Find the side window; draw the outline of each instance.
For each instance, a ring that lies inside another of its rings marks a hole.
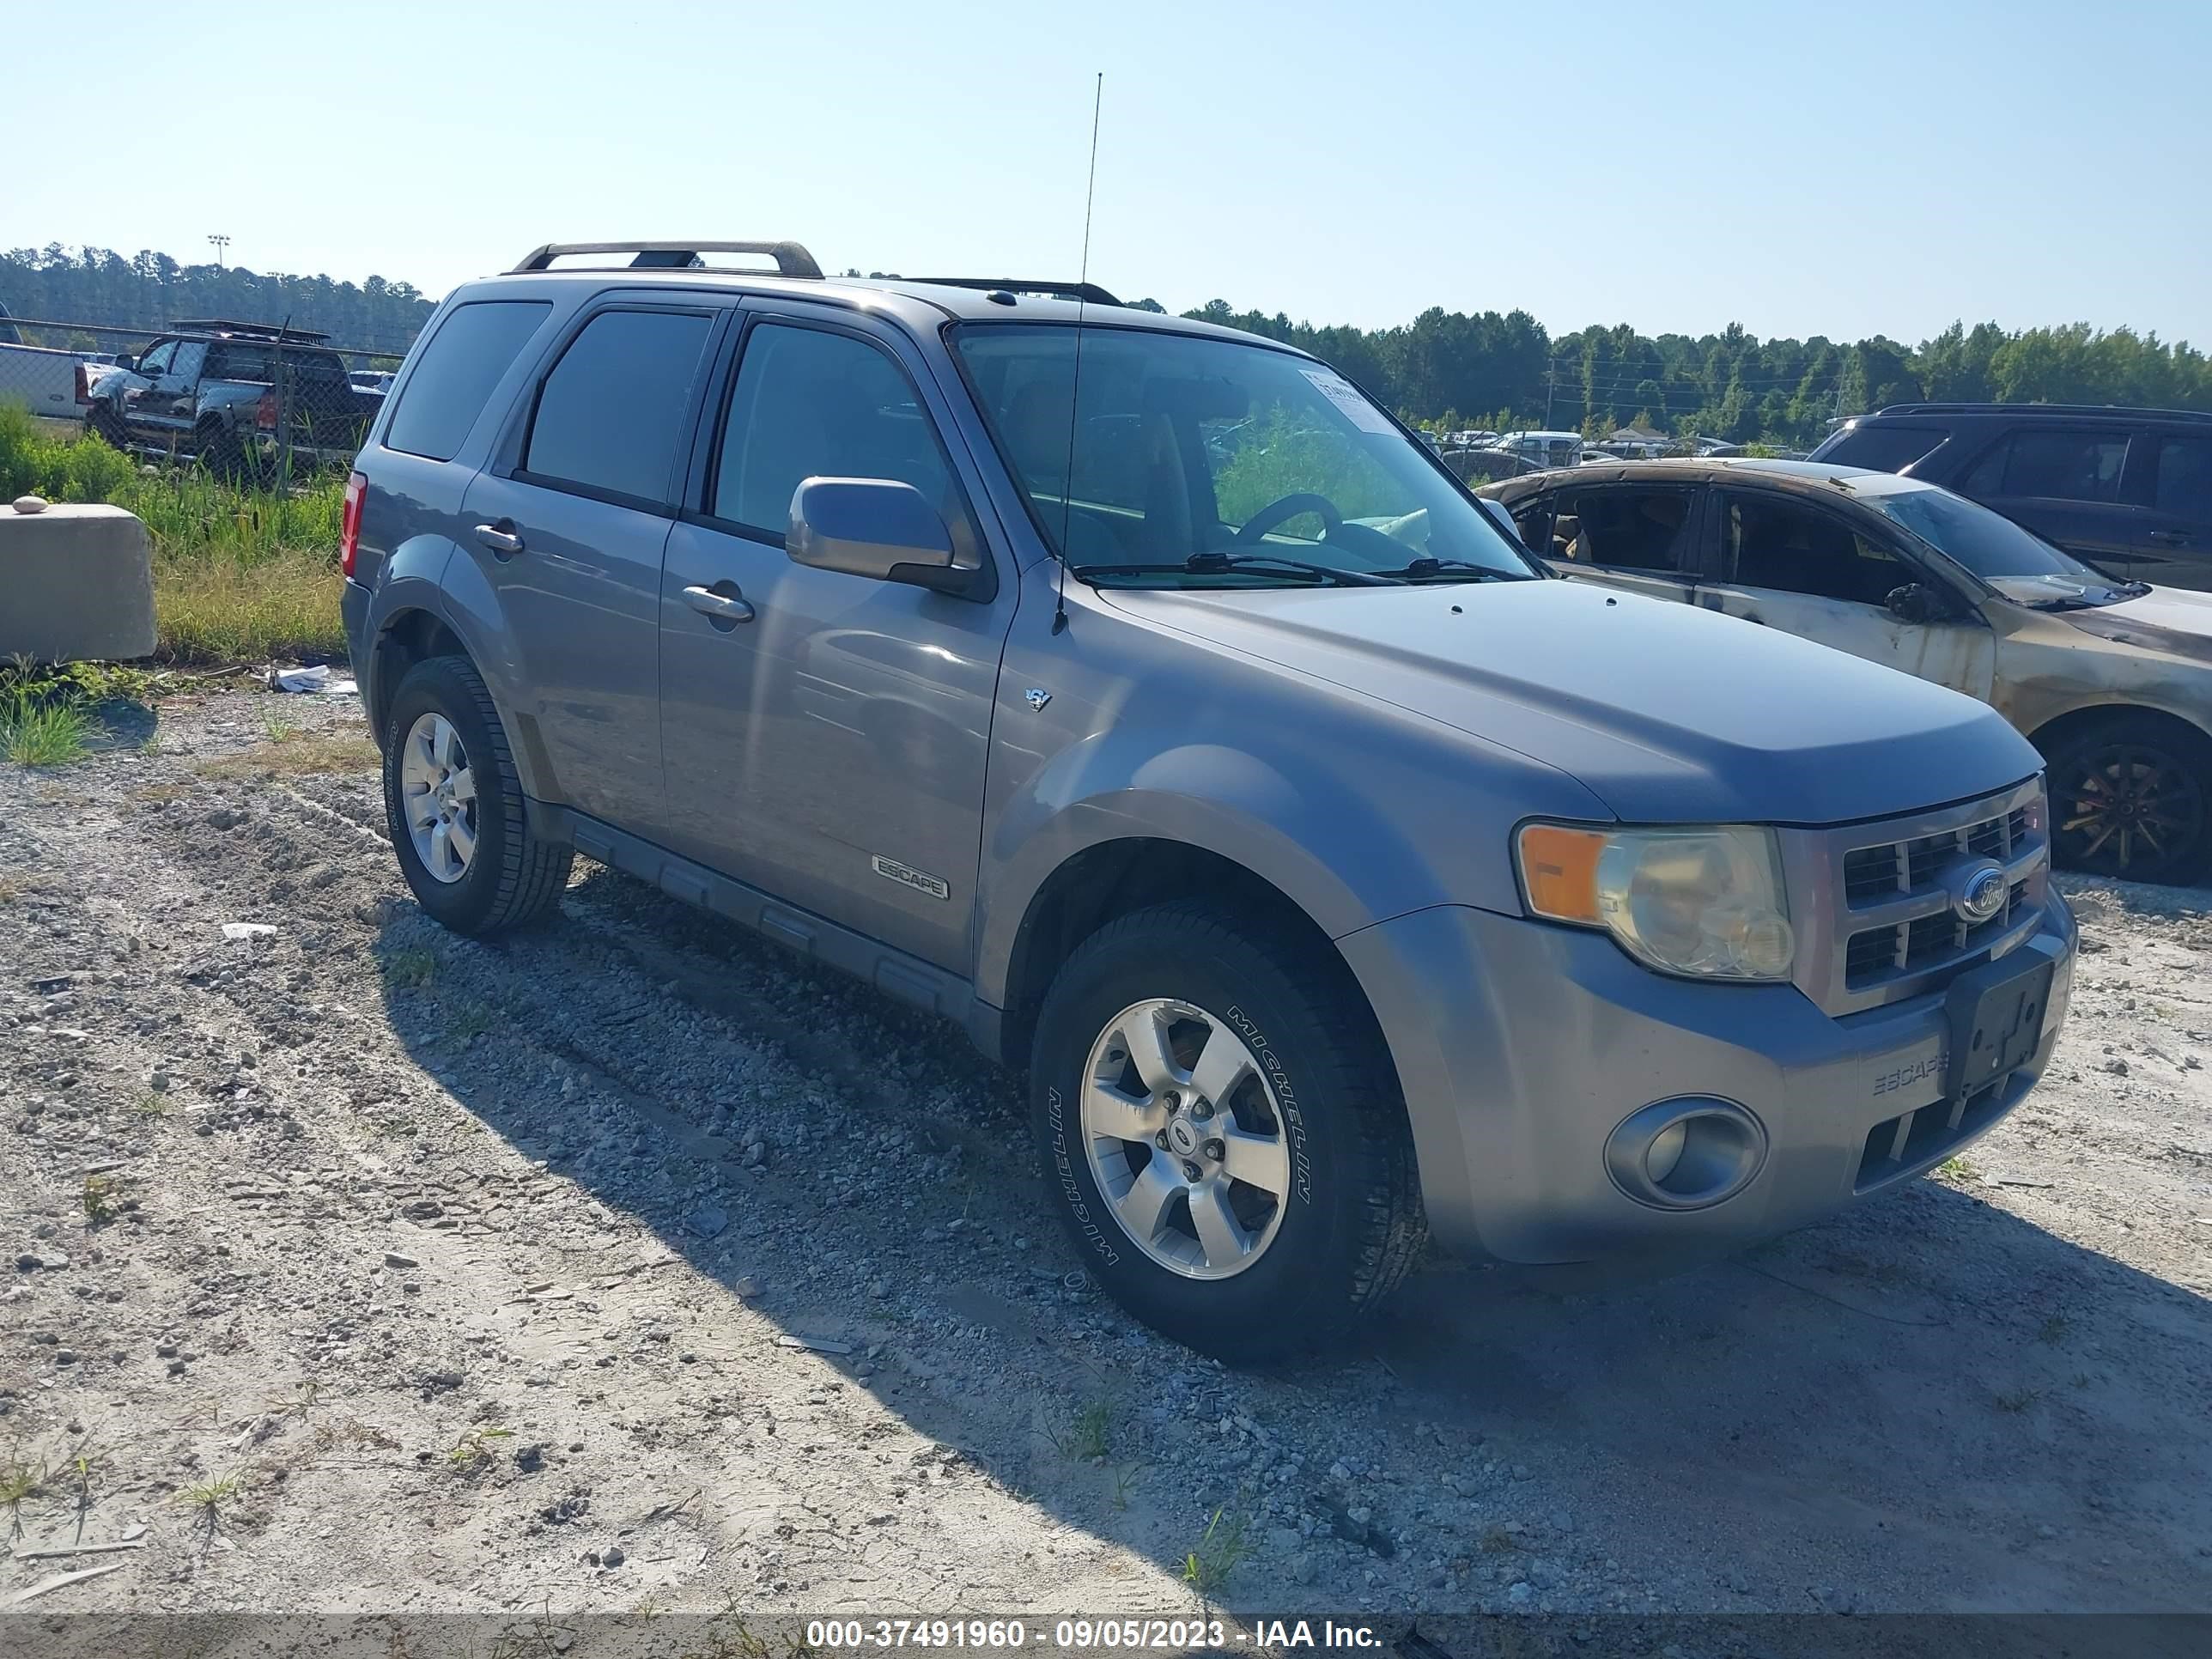
[[[1826,447],[1820,459],[1826,463],[1897,473],[1926,458],[1948,434],[1942,427],[1886,425],[1856,427],[1841,434],[1832,444]]]
[[[2203,524],[2212,524],[2212,438],[2167,438],[2160,446],[2155,502],[2157,510]]]
[[[730,400],[712,494],[712,514],[781,542],[788,525],[791,501],[799,483],[811,476],[892,479],[910,483],[953,523],[962,509],[935,428],[905,374],[881,349],[850,336],[796,325],[763,322],[747,336]]]
[[[1693,559],[1691,533],[1694,491],[1679,485],[1564,489],[1554,499],[1550,556],[1581,565],[1667,574],[1690,574]]]
[[[275,378],[270,347],[230,342],[214,348],[205,372],[212,379],[254,382],[271,382]]]
[[[644,501],[665,502],[669,497],[672,467],[712,319],[704,315],[647,311],[607,311],[592,317],[568,346],[544,381],[520,470],[535,480],[577,485]]]
[[[1743,586],[1879,606],[1892,590],[1915,579],[1911,568],[1837,516],[1781,498],[1730,494],[1724,496],[1723,568],[1730,580]]]
[[[185,341],[178,343],[170,371],[173,375],[188,382],[195,382],[200,379],[208,348],[207,343],[201,341]]]
[[[1962,493],[1976,498],[2041,498],[2097,502],[2117,501],[2127,447],[2126,434],[2099,431],[2037,428],[2016,430],[1973,465],[1959,486]]]
[[[179,342],[172,340],[161,343],[149,350],[141,359],[137,371],[140,374],[149,378],[167,373]]]
[[[496,384],[550,313],[550,304],[539,301],[477,301],[461,304],[447,315],[425,346],[398,407],[395,410],[384,441],[389,448],[439,461],[450,460],[458,453]]]

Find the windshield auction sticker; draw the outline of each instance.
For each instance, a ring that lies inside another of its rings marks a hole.
[[[1362,431],[1390,434],[1395,430],[1389,418],[1352,385],[1333,371],[1323,368],[1302,368],[1300,372]]]

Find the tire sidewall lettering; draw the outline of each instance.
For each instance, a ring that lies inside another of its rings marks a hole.
[[[1293,1193],[1301,1203],[1310,1207],[1314,1201],[1311,1163],[1306,1148],[1307,1135],[1300,1103],[1287,1070],[1261,1029],[1238,1005],[1231,1003],[1224,1016],[1242,1036],[1266,1073],[1281,1114],[1291,1154]]]
[[[1062,1096],[1057,1088],[1048,1085],[1046,1107],[1055,1175],[1064,1200],[1085,1239],[1104,1263],[1109,1266],[1118,1265],[1121,1259],[1103,1230],[1093,1219],[1077,1173]]]

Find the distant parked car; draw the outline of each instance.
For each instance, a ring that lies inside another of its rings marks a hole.
[[[1541,465],[1557,467],[1574,465],[1584,444],[1579,433],[1547,430],[1526,430],[1504,433],[1496,439],[1493,447],[1512,452]]]
[[[1847,422],[1813,452],[1814,460],[1898,472],[1939,484],[1990,506],[2117,578],[2203,591],[2212,590],[2212,414],[2106,406],[1922,403],[1891,406]]]
[[[1996,513],[1919,479],[1817,463],[1682,459],[1645,462],[1602,477],[1564,471],[1510,481],[1483,491],[1511,511],[1524,544],[1561,575],[1712,610],[1797,635],[1990,702],[2045,755],[2055,854],[2060,861],[2100,873],[2154,881],[2192,879],[2212,866],[2212,597],[2114,580]]]
[[[349,381],[357,390],[387,393],[394,378],[392,372],[357,370],[349,373]]]
[[[1448,450],[1440,458],[1448,470],[1470,487],[1544,471],[1543,464],[1505,449],[1485,447]]]

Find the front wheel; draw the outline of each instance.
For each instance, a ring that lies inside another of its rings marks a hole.
[[[1181,902],[1139,911],[1110,923],[1077,949],[1054,980],[1039,1015],[1031,1063],[1034,1124],[1053,1200],[1099,1284],[1135,1317],[1182,1343],[1231,1363],[1261,1364],[1336,1343],[1395,1287],[1417,1255],[1425,1235],[1405,1109],[1388,1053],[1341,965],[1289,930]]]
[[[2152,882],[2189,881],[2212,863],[2212,741],[2160,719],[2120,714],[2083,729],[2052,750],[2047,771],[2054,857],[2060,865],[2105,876]]]
[[[108,404],[102,403],[94,404],[85,418],[88,435],[96,438],[119,450],[126,447],[127,436],[120,418]]]

